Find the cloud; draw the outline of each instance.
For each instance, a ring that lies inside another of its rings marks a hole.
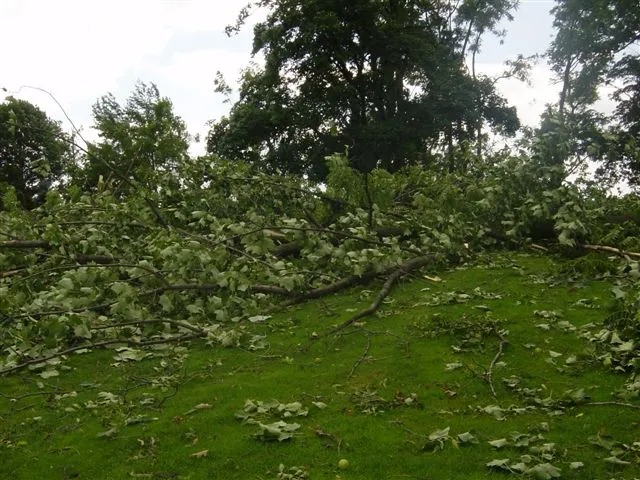
[[[51,91],[76,122],[87,126],[91,123],[90,108],[97,98],[109,92],[124,100],[138,79],[171,85],[179,81],[184,82],[184,91],[197,84],[196,94],[200,94],[206,83],[212,97],[213,73],[219,68],[236,78],[240,64],[249,56],[229,53],[225,49],[250,51],[250,35],[229,39],[222,34],[224,27],[233,22],[246,0],[213,1],[209,0],[113,0],[106,2],[79,0],[3,0],[0,4],[0,43],[6,47],[0,50],[0,87],[7,87],[9,93],[37,104],[53,117],[62,120],[63,116],[55,103],[42,92],[19,88],[24,85],[32,85]],[[190,44],[175,49],[171,44],[195,32],[211,34],[218,45],[202,45],[196,37]],[[183,100],[173,99],[178,109]]]

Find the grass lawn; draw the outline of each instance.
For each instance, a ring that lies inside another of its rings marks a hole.
[[[614,396],[630,378],[605,365],[588,336],[600,330],[611,296],[611,283],[603,280],[553,281],[562,264],[543,256],[516,253],[489,256],[477,263],[448,271],[427,272],[403,281],[384,302],[377,314],[330,337],[322,334],[371,303],[379,284],[290,308],[264,321],[238,327],[242,348],[207,346],[204,342],[158,349],[146,357],[134,351],[105,350],[70,356],[53,378],[30,371],[0,378],[0,479],[372,479],[505,479],[509,478],[640,479],[640,410]]]

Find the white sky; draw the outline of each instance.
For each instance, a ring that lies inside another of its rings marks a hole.
[[[229,108],[213,90],[215,71],[221,70],[233,88],[241,69],[249,64],[253,29],[245,27],[239,36],[228,38],[223,31],[225,26],[232,23],[247,0],[0,0],[0,85],[9,91],[0,93],[0,101],[8,94],[37,104],[54,119],[65,121],[62,112],[45,93],[20,86],[29,85],[48,90],[57,98],[74,122],[91,138],[91,107],[99,97],[111,91],[123,104],[138,80],[157,83],[160,93],[173,101],[174,111],[186,121],[191,133],[205,135],[208,129],[205,122],[225,114]],[[552,0],[522,0],[514,22],[505,26],[509,33],[502,46],[497,40],[487,39],[477,62],[477,71],[493,75],[502,72],[502,62],[519,54],[544,53],[552,36],[550,9],[553,5]],[[522,122],[534,126],[546,103],[557,101],[558,88],[550,83],[551,76],[547,66],[539,65],[532,72],[532,86],[509,80],[498,83],[502,94],[517,108]],[[194,151],[201,153],[202,145]]]

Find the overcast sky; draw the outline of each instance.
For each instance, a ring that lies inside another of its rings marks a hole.
[[[0,93],[0,102],[7,94],[24,99],[39,106],[55,119],[64,121],[64,114],[44,92],[22,87],[26,85],[46,89],[53,94],[76,124],[91,137],[91,106],[101,96],[111,91],[123,104],[138,80],[155,83],[163,95],[173,100],[175,112],[185,120],[192,134],[206,135],[206,122],[224,115],[230,107],[213,90],[214,73],[219,69],[233,88],[241,69],[251,61],[252,29],[245,27],[239,35],[229,38],[224,33],[224,27],[234,22],[238,12],[247,0],[0,0],[0,85],[9,91]],[[544,53],[552,37],[551,0],[522,0],[513,22],[505,25],[509,33],[502,44],[496,39],[486,39],[476,64],[479,72],[495,75],[503,71],[503,62],[520,54]],[[535,125],[545,104],[557,100],[558,86],[553,84],[547,66],[539,65],[532,72],[530,87],[517,81],[501,81],[498,85],[501,92],[516,107],[523,124]]]

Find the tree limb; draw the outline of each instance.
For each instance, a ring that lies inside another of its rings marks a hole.
[[[627,256],[635,258],[640,258],[640,253],[628,251],[604,245],[597,245],[585,244],[580,246],[587,250],[608,252],[617,254],[623,256]]]
[[[361,318],[373,314],[379,307],[384,298],[388,295],[395,284],[401,277],[413,271],[426,265],[433,260],[431,256],[421,256],[409,260],[393,270],[387,279],[371,304],[365,309],[357,313],[339,325],[327,332],[324,336],[328,336],[333,335],[348,327]]]

